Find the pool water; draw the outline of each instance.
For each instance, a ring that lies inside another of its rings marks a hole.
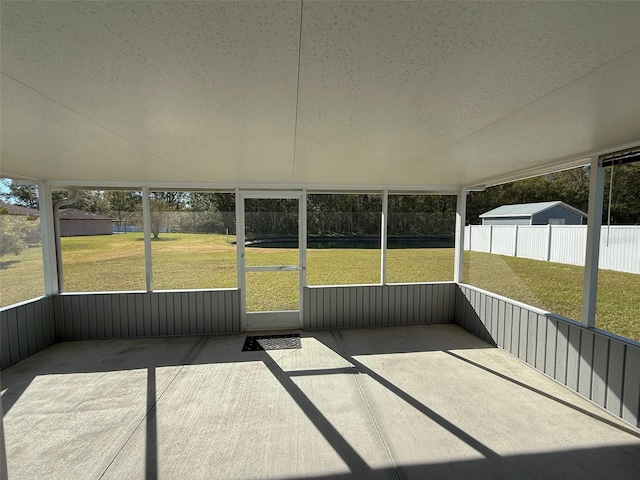
[[[380,239],[377,237],[345,237],[341,238],[331,237],[309,237],[307,241],[307,249],[380,249]],[[453,236],[446,236],[417,237],[389,237],[387,249],[430,248],[454,248],[454,240]],[[269,248],[298,248],[298,241],[296,238],[276,238],[272,239],[256,239],[247,242],[246,247]]]

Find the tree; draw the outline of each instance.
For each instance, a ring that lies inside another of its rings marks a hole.
[[[625,165],[620,165],[606,168],[604,204],[603,213],[603,223],[607,222],[609,191],[611,177],[613,169],[613,178],[611,202],[611,223],[619,225],[623,224],[628,225],[640,225],[640,163],[632,163]]]
[[[467,210],[467,223],[472,224],[480,223],[479,215],[502,205],[560,200],[586,213],[588,207],[589,187],[589,167],[580,167],[572,169],[521,180],[488,188],[482,192],[471,192],[468,197]]]
[[[33,245],[38,244],[40,240],[38,223],[21,216],[16,216],[4,214],[0,216],[0,256],[12,254],[13,255],[19,255],[29,245]]]
[[[102,215],[110,215],[111,213],[110,203],[102,191],[80,191],[78,199],[71,207],[81,210]]]
[[[38,209],[38,200],[37,185],[24,185],[9,179],[2,179],[2,183],[8,191],[0,193],[0,197],[5,202],[30,208],[34,209]]]
[[[164,200],[154,198],[150,198],[150,227],[154,239],[158,238],[163,228],[171,227],[171,212],[176,210],[172,206]]]

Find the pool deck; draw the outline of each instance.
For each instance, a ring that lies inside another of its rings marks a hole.
[[[302,332],[302,349],[242,352],[245,334],[235,335],[60,342],[2,371],[2,396],[9,479],[187,478],[192,479],[373,479],[478,478],[640,479],[640,430],[631,427],[527,365],[453,324]]]

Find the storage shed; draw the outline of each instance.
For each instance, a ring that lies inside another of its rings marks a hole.
[[[109,217],[72,208],[59,210],[60,228],[60,235],[65,237],[72,236],[103,235],[108,235],[112,234],[112,219]]]
[[[480,215],[483,225],[545,225],[549,224],[556,225],[581,225],[587,216],[585,213],[561,201],[552,201],[550,202],[543,202],[522,204],[504,205]]]

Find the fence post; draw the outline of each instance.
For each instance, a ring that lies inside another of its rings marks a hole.
[[[468,225],[468,246],[469,246],[468,250],[472,251],[473,250],[472,243],[472,235],[471,237],[472,231],[472,224]]]
[[[516,257],[517,257],[518,237],[518,225],[517,223],[514,227],[514,237],[513,252],[513,256]]]
[[[550,261],[551,249],[551,245],[552,225],[548,223],[547,228],[547,235],[546,252],[545,259],[546,261]]]
[[[493,225],[490,225],[489,236],[489,252],[487,253],[492,253],[493,234]]]

